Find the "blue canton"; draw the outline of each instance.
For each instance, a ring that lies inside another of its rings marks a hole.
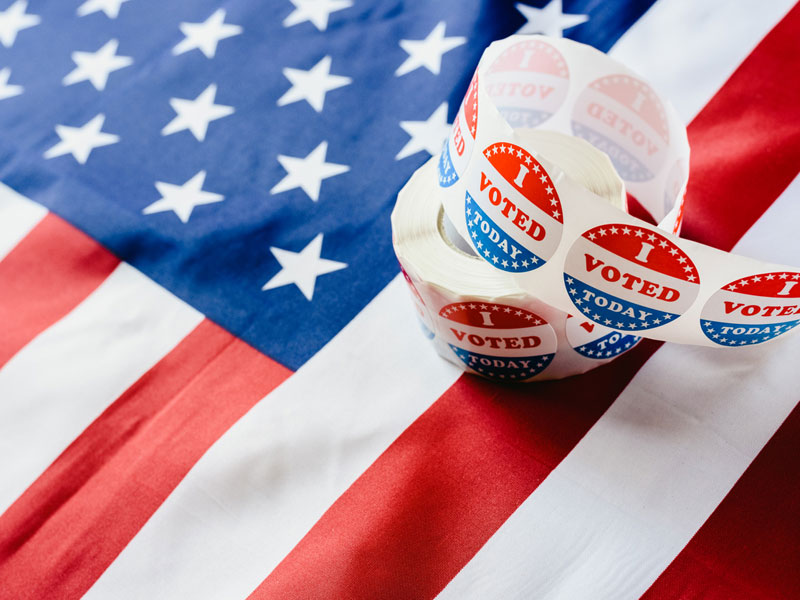
[[[444,130],[454,117],[483,49],[493,40],[511,35],[527,22],[513,1],[294,0],[157,2],[153,0],[0,1],[4,15],[31,14],[15,34],[0,38],[0,181],[48,207],[219,324],[284,365],[296,370],[342,328],[399,272],[391,247],[389,216],[397,193],[412,172],[437,151],[421,128]],[[564,1],[564,13],[586,15],[589,19],[564,33],[606,51],[653,2]],[[415,54],[413,42],[439,40],[440,55]]]

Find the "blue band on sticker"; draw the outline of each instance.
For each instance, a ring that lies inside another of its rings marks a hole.
[[[593,341],[574,348],[576,352],[588,358],[597,359],[604,359],[614,357],[628,350],[638,343],[642,339],[638,336],[621,332],[612,331],[604,336]]]
[[[513,356],[491,356],[473,352],[466,350],[452,344],[448,345],[467,367],[487,377],[508,381],[520,381],[528,379],[539,373],[549,365],[556,353],[519,357]]]
[[[450,187],[458,181],[459,177],[455,170],[455,168],[449,152],[449,141],[445,140],[442,150],[439,155],[438,168],[438,179],[440,187]]]
[[[645,181],[651,179],[654,175],[644,164],[616,143],[592,129],[574,120],[572,126],[574,133],[608,155],[620,176],[627,181]]]
[[[478,205],[467,191],[466,195],[465,210],[467,224],[472,243],[478,253],[494,267],[507,272],[515,273],[533,271],[546,263],[542,259],[522,246],[495,224]]]
[[[564,278],[567,290],[573,302],[587,317],[603,325],[620,330],[635,330],[648,329],[660,326],[672,321],[678,317],[678,313],[670,313],[634,303],[601,291],[565,273]]]
[[[522,108],[514,107],[502,107],[498,109],[500,113],[506,120],[512,128],[533,128],[549,119],[552,113],[546,111]]]
[[[800,320],[789,321],[781,323],[763,324],[759,325],[723,322],[703,319],[701,322],[703,333],[712,341],[719,344],[732,347],[756,344],[768,341],[792,329],[799,324]]]

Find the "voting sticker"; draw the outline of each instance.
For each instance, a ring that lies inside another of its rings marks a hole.
[[[584,357],[596,360],[603,360],[613,358],[630,350],[638,344],[641,338],[631,333],[617,331],[603,326],[584,318],[568,315],[565,326],[567,340],[572,348]]]
[[[440,329],[445,340],[454,353],[469,369],[487,377],[508,381],[523,381],[537,375],[550,364],[557,349],[557,338],[554,330],[543,318],[525,309],[497,303],[465,301],[449,304],[439,311]]]
[[[678,246],[655,230],[626,224],[605,224],[590,229],[576,240],[569,252],[565,263],[564,282],[571,301],[584,316],[599,324],[622,331],[634,331],[659,327],[677,319],[692,305],[699,291],[699,276],[693,262]]]
[[[518,273],[534,270],[544,265],[556,250],[563,231],[563,219],[561,203],[554,184],[542,164],[527,151],[512,143],[494,143],[484,149],[480,167],[467,183],[465,214],[470,240],[476,252],[494,267],[507,272]]]
[[[607,75],[594,81],[580,94],[573,108],[572,119],[573,132],[607,154],[620,175],[626,181],[637,182],[651,180],[664,164],[668,154],[669,130],[663,104],[651,87],[645,82],[626,74]]]
[[[520,42],[509,47],[493,62],[486,72],[485,81],[485,89],[500,113],[513,128],[535,127],[548,120],[564,104],[569,88],[569,71],[563,55],[552,45],[539,39]]]
[[[734,347],[757,344],[768,341],[791,330],[800,323],[800,273],[792,272],[768,272],[754,275],[736,280],[724,286],[713,295],[705,305],[701,313],[701,325],[703,333],[712,341],[720,345]]]

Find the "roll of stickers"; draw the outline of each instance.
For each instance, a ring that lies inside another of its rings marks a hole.
[[[489,46],[482,58],[437,163],[437,184],[425,183],[433,202],[440,203],[459,236],[466,240],[489,268],[507,275],[518,287],[551,307],[623,333],[674,342],[724,347],[761,344],[787,332],[800,323],[800,268],[764,263],[678,238],[689,163],[689,148],[685,128],[672,107],[639,76],[602,53],[573,41],[535,36],[514,36]],[[629,192],[654,218],[658,227],[628,215],[621,207],[599,200],[591,185],[579,183],[558,161],[550,160],[529,128],[544,129],[583,139],[607,155]]]
[[[415,173],[400,193],[392,218],[395,248],[425,332],[441,355],[468,371],[496,380],[516,382],[560,378],[581,373],[607,362],[636,345],[640,338],[633,334],[618,332],[580,317],[574,317],[543,302],[535,294],[521,288],[513,276],[486,263],[455,233],[447,219],[437,193],[437,168],[433,159]],[[551,132],[537,131],[527,133],[527,138],[578,182],[589,187],[598,201],[625,208],[624,186],[604,155],[582,140]]]
[[[602,53],[576,42],[539,36],[514,36],[491,45],[484,53],[440,155],[418,170],[400,193],[392,219],[395,248],[425,330],[443,356],[473,373],[504,381],[530,381],[565,377],[587,371],[632,348],[641,337],[719,347],[738,347],[768,342],[800,324],[800,269],[760,262],[679,238],[689,161],[689,148],[685,128],[672,107],[644,79]],[[657,227],[626,213],[626,192],[651,214]]]

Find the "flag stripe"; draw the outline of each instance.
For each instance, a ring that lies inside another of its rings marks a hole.
[[[560,416],[557,436],[552,422],[536,414],[516,417],[530,429],[528,435],[542,445],[566,443],[559,455],[544,461],[535,445],[523,453],[527,470],[505,456],[505,445],[519,445],[524,438],[517,430],[502,443],[488,443],[485,428],[498,432],[493,423],[513,401],[513,392],[504,392],[502,404],[487,397],[482,410],[437,413],[438,403],[406,432],[327,513],[263,584],[252,597],[291,596],[303,591],[295,586],[302,571],[303,590],[312,589],[324,596],[372,597],[382,588],[402,589],[410,597],[432,597],[492,533],[491,527],[476,526],[484,515],[490,524],[501,524],[594,423],[657,345],[647,344],[631,358],[613,363],[607,368],[614,371],[614,381],[594,386],[592,374],[528,391],[542,407],[573,396],[593,399],[595,412],[570,402],[570,408],[589,417],[585,420]],[[714,153],[720,135],[726,135],[725,144],[738,143],[736,122],[720,131],[705,128],[704,111],[699,114],[700,130],[694,135],[695,179],[703,182],[703,193],[688,202],[708,202],[708,214],[730,212],[729,202],[717,201],[717,194],[726,191],[735,175],[713,167],[703,159],[706,152]],[[708,105],[718,115],[721,106],[734,106],[742,101],[741,78],[755,78],[761,62],[779,61],[783,78],[791,78],[791,53],[776,57],[771,50],[771,41],[762,42]],[[723,221],[739,235],[745,230],[747,217],[756,218],[773,202],[779,190],[765,186],[752,191],[748,200],[758,208],[735,220]],[[774,120],[787,105],[770,97],[751,103],[750,113]],[[472,403],[494,388],[465,379],[454,390],[454,394]],[[474,420],[461,435],[446,438],[451,445],[441,452],[442,432],[454,427],[449,421],[453,413],[464,421]],[[333,553],[327,545],[333,527],[341,540],[348,526],[350,553]],[[392,518],[381,507],[390,498],[407,497],[401,518]],[[721,234],[720,227],[708,227],[708,240],[728,249],[735,237]],[[764,147],[763,140],[742,135],[751,153],[769,156],[774,149]],[[487,470],[473,480],[464,466],[479,470],[485,461]],[[791,26],[773,31],[768,37],[782,37],[792,30]],[[795,141],[788,133],[774,144],[791,146]],[[794,166],[785,165],[782,180],[794,176]],[[598,390],[615,390],[611,397],[597,399]],[[436,570],[425,557],[427,552],[436,553]],[[419,450],[424,439],[431,440],[427,455]],[[427,415],[437,415],[441,423],[429,424]],[[510,465],[512,473],[503,473],[503,465]],[[769,68],[770,76],[776,76],[778,69]]]
[[[291,377],[257,405],[228,431],[203,457],[88,592],[85,598],[244,598],[264,578],[265,566],[274,567],[324,512],[398,435],[456,380],[461,371],[438,358],[428,339],[414,326],[415,314],[404,280],[399,276],[326,346]]]
[[[657,90],[664,92],[685,122],[690,122],[713,95],[759,43],[763,37],[795,4],[796,0],[773,0],[759,4],[756,10],[751,0],[705,0],[701,3],[684,0],[659,0],[637,22],[635,26],[614,45],[610,53],[624,64],[645,76]]]
[[[725,93],[716,95],[693,121],[688,131],[692,154],[683,236],[726,249],[732,247],[770,205],[755,199],[777,197],[794,179],[800,165],[800,107],[800,82],[796,76],[795,58],[800,27],[800,5],[796,5],[770,32],[724,85]]]
[[[644,599],[704,597],[721,599],[745,596],[751,598],[800,598],[800,582],[797,571],[800,560],[800,464],[797,457],[797,441],[800,437],[800,404],[792,412],[723,501],[688,544],[645,594]]]
[[[390,588],[396,598],[433,598],[580,439],[582,435],[619,394],[629,378],[660,345],[650,341],[637,351],[629,353],[609,365],[574,378],[527,387],[505,387],[464,375],[384,452],[374,464],[349,488],[253,594],[250,598],[377,598]],[[598,390],[592,397],[585,393],[586,389]]]
[[[0,519],[0,578],[4,590],[18,598],[79,598],[102,573],[211,444],[260,399],[292,373],[206,319],[121,396],[77,438]]]
[[[0,183],[0,261],[48,214],[47,209],[41,205],[33,202],[22,196],[4,184]]]
[[[649,598],[696,596],[701,591],[713,590],[713,597],[727,598],[739,595],[744,588],[751,597],[797,597],[800,593],[796,567],[800,558],[798,504],[800,497],[796,441],[800,432],[800,407],[795,406],[794,410],[710,517],[645,595]],[[774,205],[760,218],[757,226],[750,230],[735,249],[739,252],[765,260],[781,262],[800,251],[796,242],[776,244],[775,240],[794,240],[797,200],[800,196],[800,176]],[[774,401],[770,398],[764,405],[771,406]]]
[[[712,348],[666,345],[650,359],[604,416],[446,588],[440,598],[462,598],[466,591],[480,598],[489,590],[496,597],[579,598],[636,598],[644,592],[688,542],[795,406],[800,378],[796,366],[800,337],[789,336],[772,344],[730,352]],[[783,215],[787,225],[771,233],[798,253],[800,242],[792,232],[800,181],[796,181],[771,208]],[[768,531],[754,531],[749,546],[761,548]],[[727,531],[720,532],[721,544],[732,543]],[[761,491],[760,507],[764,508],[765,490]]]
[[[0,263],[0,320],[3,324],[3,332],[0,336],[0,367],[18,351],[40,333],[68,313],[101,284],[119,263],[118,259],[92,239],[53,214],[46,214]],[[11,193],[6,189],[0,189],[0,195],[7,198]]]
[[[93,292],[69,314],[35,338],[0,369],[0,455],[15,459],[0,461],[0,511],[4,511],[82,431],[113,401],[184,338],[203,319],[200,314],[124,262]]]

